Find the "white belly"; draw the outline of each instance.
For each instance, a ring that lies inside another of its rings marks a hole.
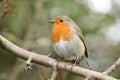
[[[54,44],[53,45],[54,48],[57,54],[67,60],[75,60],[76,58],[84,56],[85,48],[83,43],[80,39],[79,37],[75,36],[74,35],[74,39],[69,41],[65,41],[62,39],[58,42]]]

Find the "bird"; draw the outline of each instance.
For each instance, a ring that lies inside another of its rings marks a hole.
[[[85,43],[83,35],[80,29],[74,21],[69,17],[65,15],[61,15],[63,16],[58,16],[49,21],[49,22],[53,24],[51,39],[53,47],[56,53],[57,54],[62,58],[66,60],[73,62],[71,63],[79,64],[80,62],[83,58],[84,57],[88,58],[88,54],[87,47]]]

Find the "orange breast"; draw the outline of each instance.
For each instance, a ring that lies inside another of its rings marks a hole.
[[[72,32],[71,34],[70,29],[69,25],[68,25],[64,23],[60,24],[56,23],[53,25],[52,37],[52,41],[53,43],[57,43],[60,39],[67,40],[71,40],[73,37]]]

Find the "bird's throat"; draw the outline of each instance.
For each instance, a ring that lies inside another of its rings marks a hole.
[[[69,25],[62,23],[64,24],[55,24],[53,25],[52,38],[52,42],[55,43],[59,42],[61,38],[62,39],[66,41],[67,41],[71,40],[73,37],[73,35],[70,30],[71,27]]]

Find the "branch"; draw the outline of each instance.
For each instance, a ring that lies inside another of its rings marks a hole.
[[[58,69],[55,67],[53,67],[53,72],[51,78],[47,80],[56,80],[58,73]]]
[[[116,62],[105,71],[104,70],[103,74],[108,75],[109,75],[114,71],[120,66],[120,57]]]
[[[31,56],[32,56],[32,62],[39,64],[44,66],[51,67],[57,66],[58,69],[60,69],[68,71],[81,76],[86,77],[84,78],[91,76],[91,75],[98,79],[103,80],[118,80],[114,78],[103,74],[103,73],[98,72],[82,68],[77,66],[73,66],[70,64],[63,62],[59,62],[59,65],[56,60],[47,56],[38,54],[36,53],[30,52],[15,45],[0,35],[0,44],[1,48],[7,51],[16,56],[26,60]]]

